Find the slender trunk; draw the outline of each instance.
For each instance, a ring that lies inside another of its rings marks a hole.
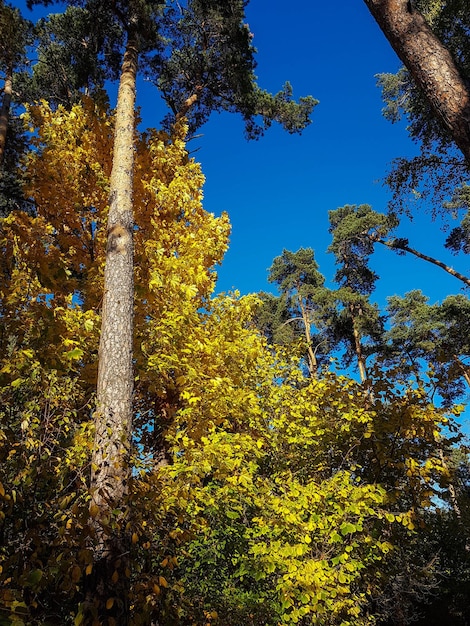
[[[367,380],[367,373],[366,364],[362,349],[361,338],[360,333],[357,327],[357,317],[358,313],[354,304],[349,304],[349,310],[351,315],[352,321],[353,330],[354,344],[360,377],[362,383]],[[359,311],[359,316],[361,313]]]
[[[470,164],[470,87],[460,72],[448,50],[434,34],[421,13],[414,8],[412,0],[363,0],[367,6],[396,53],[408,70],[416,83],[426,96],[435,114],[443,126],[448,131],[468,162]]]
[[[0,111],[0,169],[2,168],[4,157],[9,120],[10,109],[12,96],[12,71],[10,67],[6,74],[3,93],[2,105]]]
[[[318,369],[318,364],[316,356],[314,351],[312,347],[312,343],[310,331],[310,323],[307,312],[303,303],[301,299],[299,303],[302,317],[302,321],[304,326],[304,331],[307,344],[308,367],[310,376],[312,378],[316,378]]]
[[[381,239],[375,239],[373,240],[392,249],[410,253],[421,259],[431,263],[439,267],[465,284],[470,287],[470,279],[439,260],[424,254],[406,245],[395,245],[393,241],[388,241]]]
[[[130,473],[129,456],[131,444],[133,378],[133,305],[134,295],[133,272],[133,194],[135,95],[138,55],[137,38],[129,33],[120,79],[117,104],[113,162],[110,185],[107,244],[97,387],[97,409],[95,415],[95,438],[92,459],[91,491],[92,497],[90,512],[94,520],[96,543],[92,596],[93,608],[102,624],[128,625],[129,540],[123,528]]]

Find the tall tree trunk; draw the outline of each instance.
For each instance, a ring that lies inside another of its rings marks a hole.
[[[410,73],[418,87],[422,90],[430,103],[435,114],[450,134],[469,164],[470,162],[470,86],[461,74],[450,52],[434,34],[421,13],[413,7],[413,0],[363,0],[367,6],[396,53]]]
[[[310,330],[310,322],[306,308],[303,303],[301,298],[299,302],[302,318],[304,328],[304,332],[307,344],[308,367],[310,376],[312,378],[316,378],[318,373],[318,362],[314,351],[312,347],[312,340]]]
[[[90,509],[96,536],[96,548],[92,590],[94,608],[102,624],[128,625],[129,540],[124,530],[125,505],[131,471],[129,463],[132,426],[133,366],[133,319],[134,297],[133,262],[133,195],[135,96],[138,56],[137,37],[129,32],[120,79],[116,114],[113,162],[110,185],[107,243],[97,388],[97,409],[95,415],[95,438],[92,459],[91,491],[92,497]],[[116,516],[116,509],[122,512]]]
[[[362,314],[361,310],[358,312],[354,304],[350,304],[349,309],[352,320],[354,342],[354,346],[357,360],[358,366],[361,382],[365,382],[367,379],[367,373],[366,364],[362,348],[361,337],[360,333],[357,327],[357,316]]]
[[[7,71],[4,84],[2,104],[0,111],[0,171],[3,164],[9,120],[10,109],[12,96],[12,71],[10,67]]]

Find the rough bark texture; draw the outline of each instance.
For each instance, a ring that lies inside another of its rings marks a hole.
[[[9,117],[12,95],[12,71],[8,71],[5,78],[3,94],[2,106],[0,110],[0,169],[3,164],[7,133],[8,129]]]
[[[138,54],[136,40],[129,36],[122,69],[118,94],[113,161],[110,185],[110,205],[108,219],[108,231],[97,390],[97,408],[95,416],[95,438],[92,460],[91,490],[92,496],[90,512],[95,521],[96,551],[93,578],[93,610],[97,610],[100,623],[126,625],[128,621],[127,589],[128,585],[128,540],[123,530],[124,520],[114,512],[124,507],[130,474],[129,457],[131,441],[133,378],[133,319],[134,297],[133,266],[133,180],[134,158],[135,93]]]
[[[467,162],[470,163],[470,86],[461,74],[448,50],[434,34],[422,15],[414,8],[411,0],[364,0],[367,6],[396,53],[408,70],[416,83],[422,90],[428,99],[435,113],[461,150]]]

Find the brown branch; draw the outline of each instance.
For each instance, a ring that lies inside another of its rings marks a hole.
[[[372,240],[392,249],[399,251],[407,252],[416,256],[439,267],[462,282],[467,286],[470,287],[470,278],[467,277],[441,261],[422,253],[412,248],[405,244],[399,243],[393,241],[387,241],[383,239],[370,237]]]

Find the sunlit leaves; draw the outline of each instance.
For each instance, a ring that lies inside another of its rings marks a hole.
[[[112,116],[86,100],[68,112],[40,104],[28,113],[37,143],[25,166],[34,215],[13,213],[1,224],[2,265],[1,302],[4,327],[0,373],[2,388],[0,444],[0,516],[7,542],[1,549],[0,599],[11,615],[20,611],[26,624],[47,612],[80,625],[85,618],[79,602],[96,573],[93,524],[99,519],[106,533],[126,533],[130,540],[133,573],[116,561],[108,575],[117,586],[124,576],[131,579],[132,623],[219,623],[228,626],[310,623],[325,626],[373,624],[369,601],[383,590],[382,572],[400,547],[399,539],[415,531],[448,472],[440,456],[447,416],[429,402],[426,389],[394,385],[372,370],[366,385],[332,373],[308,379],[291,347],[269,348],[253,323],[260,305],[258,296],[213,295],[217,266],[226,251],[230,227],[226,214],[216,217],[202,209],[202,170],[187,154],[183,121],[169,134],[152,131],[136,135],[135,218],[136,296],[134,449],[129,451],[132,474],[128,501],[105,517],[89,499],[90,454],[93,444],[92,414],[100,316]],[[112,595],[104,601],[111,611],[120,598]]]

